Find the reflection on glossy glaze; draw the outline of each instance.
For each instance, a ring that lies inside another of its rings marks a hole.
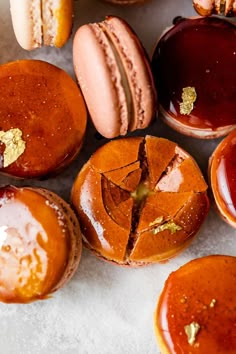
[[[0,294],[0,300],[4,302],[27,302],[39,298],[44,298],[52,289],[60,278],[67,263],[67,253],[69,245],[67,243],[66,236],[60,229],[60,221],[51,207],[47,205],[45,198],[32,191],[10,187],[3,187],[0,191]]]
[[[214,195],[218,203],[222,204],[223,206],[231,216],[236,223],[236,131],[234,131],[226,138],[220,143],[215,152],[213,156],[211,171],[212,185]]]
[[[236,69],[236,27],[222,19],[212,18],[200,18],[196,19],[183,19],[163,35],[156,48],[153,56],[152,65],[154,74],[158,88],[159,98],[161,104],[165,111],[174,118],[185,124],[194,128],[213,129],[236,124]],[[197,94],[197,98],[192,111],[189,115],[180,115],[180,109],[181,97],[183,88],[190,86],[194,87]]]
[[[207,354],[212,353],[231,354],[235,354],[236,350],[235,324],[236,312],[236,299],[234,295],[236,290],[236,258],[227,256],[210,256],[192,261],[171,274],[167,280],[159,301],[155,318],[155,323],[157,326],[157,335],[161,336],[164,344],[170,354]],[[198,324],[200,328],[192,345],[189,342],[184,328],[194,322]]]

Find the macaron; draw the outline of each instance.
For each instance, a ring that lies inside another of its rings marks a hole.
[[[21,47],[27,50],[31,50],[43,46],[54,46],[60,48],[66,43],[71,34],[72,28],[73,6],[73,0],[22,0],[19,7],[19,1],[15,0],[10,0],[10,7],[13,27],[16,38]]]
[[[195,9],[200,15],[205,16],[209,16],[213,14],[218,14],[226,16],[235,16],[236,14],[236,1],[234,0],[193,0],[193,5]]]
[[[78,154],[82,145],[86,127],[87,116],[86,107],[80,90],[72,78],[63,70],[46,62],[35,60],[23,60],[10,62],[0,66],[0,88],[1,92],[0,103],[1,120],[0,125],[0,172],[16,177],[26,178],[41,177],[46,178],[60,172],[64,168],[69,165]]]
[[[127,23],[123,20],[113,16],[109,16],[103,22],[86,24],[80,27],[76,32],[73,43],[73,58],[75,73],[86,102],[90,115],[95,127],[100,134],[107,138],[112,138],[120,135],[124,135],[131,131],[138,129],[144,129],[149,125],[154,117],[156,110],[156,93],[149,61],[140,41]]]
[[[209,160],[209,178],[212,192],[217,209],[219,214],[222,218],[226,222],[233,227],[236,228],[236,129],[225,138],[219,143]]]
[[[88,248],[97,256],[114,264],[135,267],[163,261],[175,256],[188,246],[199,230],[208,213],[209,207],[209,202],[207,194],[207,185],[198,166],[193,158],[175,143],[169,140],[151,136],[123,138],[106,143],[95,152],[77,175],[72,188],[71,201],[80,221],[84,244]]]
[[[236,71],[234,70],[236,61],[236,26],[225,19],[214,17],[182,18],[173,26],[162,35],[155,48],[152,59],[152,67],[158,91],[160,108],[164,122],[174,129],[183,134],[203,139],[220,137],[225,135],[236,128],[236,107],[235,103],[236,97]]]
[[[236,257],[224,255],[211,255],[190,261],[175,271],[170,274],[160,295],[154,317],[156,335],[162,354],[206,354],[210,353],[233,354],[236,352],[235,322],[236,314],[236,299],[234,295],[236,290]]]
[[[66,284],[76,271],[80,260],[81,252],[81,235],[79,223],[74,213],[69,205],[60,197],[51,191],[39,188],[25,187],[18,188],[13,186],[0,187],[0,270],[0,301],[7,303],[25,303],[48,298],[54,292]]]

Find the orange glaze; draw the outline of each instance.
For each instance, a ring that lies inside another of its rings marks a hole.
[[[235,334],[236,322],[236,299],[235,295],[236,289],[236,258],[228,256],[214,256],[214,255],[193,260],[181,267],[176,271],[171,273],[166,282],[163,290],[160,296],[155,316],[155,326],[157,337],[164,353],[177,354],[236,354],[236,338]],[[184,328],[194,322],[200,326],[199,332],[195,335],[195,340],[190,344]]]
[[[0,67],[0,87],[1,91],[0,102],[0,111],[1,115],[0,130],[5,132],[12,128],[19,128],[22,132],[22,138],[26,144],[25,152],[19,156],[15,162],[4,168],[2,159],[0,159],[0,171],[14,176],[27,178],[45,176],[56,173],[69,164],[71,161],[80,150],[85,132],[87,118],[85,105],[80,92],[76,84],[68,74],[62,70],[46,62],[35,60],[23,60],[5,64]]]
[[[94,153],[79,173],[73,185],[71,196],[72,203],[78,214],[83,235],[84,244],[102,257],[120,264],[144,264],[161,261],[172,257],[187,246],[199,230],[209,210],[209,203],[206,191],[207,186],[199,168],[193,158],[173,142],[162,138],[147,136],[146,137],[124,138],[112,141],[104,145]],[[171,230],[172,223],[177,229]],[[177,183],[172,183],[174,178]]]
[[[0,301],[22,303],[44,298],[52,291],[61,278],[68,263],[68,255],[71,247],[67,229],[64,223],[64,218],[60,211],[55,205],[50,203],[46,198],[35,191],[25,188],[17,188],[10,186],[0,188]]]
[[[236,130],[235,130],[225,138],[217,147],[212,156],[210,160],[210,173],[211,185],[214,197],[220,213],[227,222],[236,227]]]

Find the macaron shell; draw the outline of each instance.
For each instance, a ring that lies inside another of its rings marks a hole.
[[[36,60],[23,60],[5,64],[0,67],[0,85],[2,94],[0,99],[1,115],[1,130],[5,132],[13,128],[18,128],[22,133],[22,138],[25,142],[25,150],[17,159],[17,160],[6,167],[0,166],[1,172],[17,177],[34,177],[54,175],[60,171],[72,161],[78,153],[82,145],[86,128],[87,116],[85,104],[79,88],[70,76],[65,72],[57,67],[45,62]]]
[[[97,130],[105,137],[110,138],[122,134],[126,134],[128,126],[128,121],[127,104],[124,90],[121,84],[121,77],[119,69],[116,64],[116,60],[105,35],[101,31],[96,24],[80,26],[75,35],[73,45],[73,59],[75,72],[89,110],[91,118]]]
[[[10,0],[10,8],[14,32],[18,42],[23,49],[30,50],[39,47],[41,47],[42,43],[42,32],[41,25],[42,27],[41,16],[41,0],[21,0],[20,5],[18,0]]]
[[[71,34],[72,28],[73,6],[73,0],[42,0],[42,8],[43,30],[43,41],[44,45],[50,46],[54,46],[59,48],[63,46],[66,42]]]
[[[126,23],[120,18],[109,16],[100,25],[105,28],[111,39],[113,44],[118,52],[124,68],[128,80],[132,98],[133,106],[133,116],[129,123],[129,130],[132,131],[138,129],[142,129],[146,128],[154,117],[154,114],[156,106],[156,94],[154,82],[149,62],[145,51],[136,35]]]
[[[163,353],[174,354],[190,353],[195,354],[219,353],[224,354],[234,354],[236,350],[236,343],[234,327],[236,311],[236,301],[234,295],[236,288],[235,282],[236,272],[236,258],[222,255],[213,255],[196,259],[189,262],[170,274],[159,298],[157,307],[154,318],[157,338]],[[199,330],[190,340],[185,332],[186,327],[194,323],[199,325]]]

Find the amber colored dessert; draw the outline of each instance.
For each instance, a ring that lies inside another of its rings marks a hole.
[[[209,161],[209,175],[211,186],[212,191],[217,208],[220,215],[227,223],[236,228],[236,129],[225,138],[221,142],[217,147],[213,153]]]
[[[163,354],[214,354],[218,353],[223,354],[236,354],[236,348],[235,323],[236,313],[236,299],[234,295],[236,290],[236,257],[221,255],[213,255],[196,259],[189,262],[170,274],[159,297],[157,308],[155,314],[155,328],[158,341]]]
[[[22,60],[0,65],[0,87],[1,91],[0,104],[1,119],[0,124],[0,171],[12,176],[25,178],[38,177],[47,177],[57,173],[67,166],[77,155],[82,145],[86,127],[87,114],[85,105],[80,91],[73,79],[64,71],[46,62],[35,60]]]
[[[101,258],[122,265],[139,266],[165,260],[176,255],[189,244],[198,231],[208,212],[209,204],[206,191],[207,186],[199,168],[193,158],[175,143],[165,139],[150,136],[142,137],[124,138],[107,143],[96,151],[80,171],[75,181],[72,189],[71,200],[79,218],[85,246]]]
[[[225,135],[236,127],[236,88],[235,84],[236,80],[235,62],[236,58],[236,26],[225,19],[213,17],[206,18],[180,19],[176,24],[164,33],[158,42],[152,58],[152,68],[158,91],[160,107],[162,112],[164,121],[172,128],[184,134],[200,138],[213,138]]]
[[[80,229],[78,221],[74,213],[67,203],[54,193],[44,189],[25,187],[19,188],[12,186],[0,187],[0,301],[7,303],[26,303],[41,299],[45,299],[53,292],[65,285],[75,272],[79,263],[82,243]]]
[[[103,0],[103,1],[112,3],[122,5],[129,5],[137,3],[142,3],[148,1],[146,0]]]

